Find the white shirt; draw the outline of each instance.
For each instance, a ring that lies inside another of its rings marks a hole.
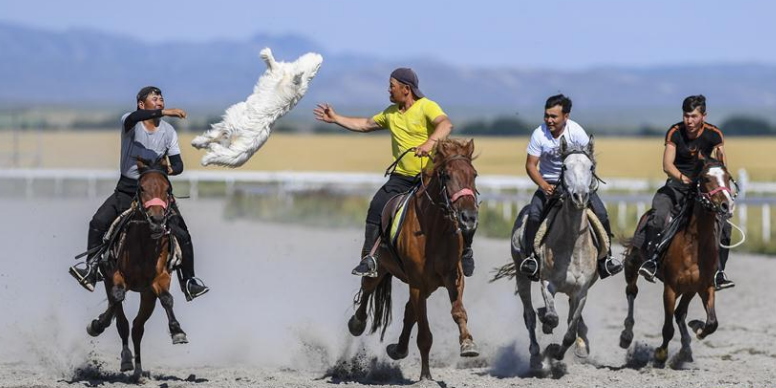
[[[559,179],[562,163],[560,151],[561,138],[565,137],[568,145],[576,144],[580,146],[585,146],[589,143],[589,138],[584,129],[577,123],[571,120],[567,120],[566,125],[561,135],[557,139],[553,137],[548,127],[544,124],[534,130],[527,147],[527,154],[534,156],[539,157],[539,171],[545,181],[550,182],[557,182]]]

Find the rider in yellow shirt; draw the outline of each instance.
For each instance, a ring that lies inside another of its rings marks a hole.
[[[422,169],[430,163],[429,156],[436,142],[448,136],[452,129],[452,124],[447,116],[437,103],[425,97],[418,87],[418,77],[411,68],[399,68],[391,73],[389,84],[390,101],[394,104],[371,118],[359,117],[348,117],[337,114],[330,104],[321,104],[313,111],[316,119],[329,123],[335,123],[351,131],[358,132],[370,132],[387,128],[391,133],[393,161],[398,161],[395,171],[390,175],[389,180],[377,191],[370,204],[366,221],[365,239],[362,251],[362,260],[352,273],[359,276],[377,277],[377,258],[369,254],[380,235],[381,213],[388,200],[395,195],[408,191],[417,183]],[[464,236],[465,245],[462,261],[464,274],[470,277],[474,270],[473,252],[470,246],[473,235]],[[414,155],[401,156],[410,148],[415,148]]]

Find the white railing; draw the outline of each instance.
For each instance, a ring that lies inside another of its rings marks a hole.
[[[230,197],[235,193],[237,183],[244,190],[263,185],[274,185],[279,192],[294,192],[326,189],[335,191],[356,192],[371,192],[384,183],[386,179],[382,174],[335,172],[277,172],[255,171],[210,171],[190,170],[179,176],[171,177],[172,182],[187,182],[189,187],[189,198],[199,200],[201,185],[207,183],[224,184],[223,196]],[[10,182],[23,183],[24,197],[36,198],[36,182],[53,182],[53,188],[47,191],[56,198],[64,194],[64,182],[69,181],[86,181],[85,193],[87,198],[95,199],[100,195],[107,195],[98,191],[98,182],[104,183],[112,190],[112,183],[118,180],[119,176],[115,170],[63,169],[0,169],[0,198],[6,190],[1,189]],[[487,175],[477,178],[478,189],[482,194],[481,199],[491,209],[501,208],[504,219],[512,220],[523,204],[528,202],[536,186],[528,177]],[[664,182],[624,178],[609,178],[606,185],[600,187],[602,199],[617,210],[617,218],[612,220],[622,229],[627,223],[627,206],[636,205],[636,217],[640,216],[650,204],[653,192]],[[762,223],[761,227],[763,241],[767,243],[771,237],[771,205],[776,203],[776,182],[750,182],[745,170],[739,170],[738,174],[741,191],[736,212],[739,224],[746,229],[748,206],[760,206]],[[752,193],[758,193],[765,196],[756,197],[746,196]],[[22,189],[16,186],[16,196]]]

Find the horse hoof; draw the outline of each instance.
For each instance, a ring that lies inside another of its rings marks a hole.
[[[122,351],[121,356],[121,366],[120,371],[122,372],[126,372],[134,369],[134,364],[132,358],[132,354],[130,350],[126,349]]]
[[[184,344],[188,343],[187,337],[185,333],[177,333],[172,335],[172,343],[175,344]]]
[[[574,352],[576,357],[584,359],[588,358],[588,357],[590,353],[589,348],[587,344],[582,337],[578,337],[576,341],[575,351]]]
[[[705,327],[705,323],[699,320],[692,320],[687,324],[693,331],[696,335],[697,339],[701,340],[704,338],[703,333],[703,331]]]
[[[543,333],[548,335],[553,333],[553,331],[554,327],[546,323],[542,325],[542,329]]]
[[[658,347],[655,351],[654,357],[656,361],[660,363],[664,363],[667,360],[668,354],[667,348]]]
[[[632,342],[633,338],[633,333],[631,332],[624,331],[621,333],[620,340],[620,347],[624,349],[628,349],[630,346]]]
[[[95,327],[95,325],[100,325],[99,324],[98,320],[94,320],[88,324],[86,330],[89,335],[93,337],[96,337],[100,335],[104,330],[105,329],[99,330],[99,326]]]
[[[362,335],[365,330],[366,326],[366,322],[359,320],[354,314],[350,319],[348,323],[348,327],[350,332],[353,336],[358,336]]]
[[[386,351],[390,358],[394,360],[400,360],[406,358],[408,355],[408,349],[403,352],[400,352],[396,349],[398,349],[398,344],[391,344],[387,346]]]
[[[475,357],[479,356],[479,352],[475,343],[471,339],[467,339],[461,344],[460,355],[462,357]]]
[[[546,358],[553,358],[557,360],[561,360],[563,359],[563,355],[561,352],[561,346],[558,344],[553,344],[555,343],[548,345],[545,349],[544,354]]]

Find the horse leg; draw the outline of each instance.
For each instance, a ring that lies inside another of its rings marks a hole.
[[[655,360],[659,363],[663,364],[666,360],[668,355],[667,347],[674,334],[673,319],[676,301],[676,293],[669,285],[665,285],[663,297],[664,303],[664,311],[665,315],[664,320],[664,325],[662,330],[663,342],[661,346],[655,350]]]
[[[479,353],[467,326],[468,316],[462,301],[464,289],[464,279],[457,271],[445,278],[444,282],[447,289],[452,306],[451,310],[451,314],[454,321],[458,325],[459,331],[460,357],[477,357]]]
[[[133,321],[132,332],[132,337],[135,355],[135,368],[133,376],[133,380],[137,381],[142,377],[141,354],[141,343],[144,332],[144,325],[154,311],[156,303],[156,295],[151,291],[146,291],[141,294],[141,301],[138,314]]]
[[[688,324],[693,330],[700,341],[716,331],[718,324],[715,309],[715,290],[713,286],[711,286],[705,290],[703,290],[699,293],[704,304],[707,316],[706,322],[704,323],[698,320],[693,320]]]
[[[678,361],[677,366],[678,366],[683,362],[692,362],[693,360],[691,346],[691,336],[688,330],[685,322],[688,308],[690,302],[695,295],[695,293],[690,293],[682,296],[674,314],[675,319],[680,332],[682,346],[676,360]]]
[[[171,276],[166,272],[159,275],[152,286],[155,296],[159,299],[161,304],[165,311],[168,318],[169,329],[172,339],[173,344],[184,344],[188,342],[185,332],[181,329],[180,324],[177,320],[174,313],[173,308],[174,301],[172,296],[169,291],[171,280]]]
[[[586,325],[582,316],[581,315],[578,322],[577,333],[577,338],[575,352],[575,356],[582,358],[587,358],[590,353],[590,347],[589,340],[587,335],[588,331],[588,327]]]
[[[637,282],[639,277],[638,270],[641,261],[637,260],[638,254],[633,251],[637,248],[631,248],[631,252],[626,259],[624,269],[624,273],[627,285],[626,288],[626,294],[628,305],[628,311],[627,316],[624,322],[624,328],[620,336],[620,347],[626,349],[630,346],[634,337],[633,332],[633,328],[635,323],[634,314],[634,303],[639,291],[638,289]]]
[[[348,326],[350,333],[354,336],[360,336],[365,331],[367,318],[368,316],[367,309],[369,304],[368,302],[371,295],[379,285],[385,275],[385,272],[380,272],[377,278],[363,277],[361,283],[361,289],[356,297],[358,306],[357,310],[348,322]]]
[[[433,337],[429,326],[429,322],[427,316],[426,295],[424,295],[418,287],[410,287],[410,299],[415,310],[415,315],[417,319],[418,327],[418,334],[417,343],[421,356],[421,371],[420,380],[432,380],[429,365],[429,354],[433,341]]]
[[[134,369],[134,364],[132,358],[132,353],[128,346],[129,338],[129,323],[123,309],[123,304],[117,304],[115,313],[117,330],[122,340],[121,365],[121,371],[124,372]]]
[[[108,306],[105,312],[99,315],[97,319],[91,321],[89,325],[87,325],[87,333],[92,336],[96,337],[103,333],[106,328],[109,327],[112,320],[115,314],[116,306],[123,302],[125,294],[125,290],[123,285],[115,285],[111,278],[106,277],[104,282],[108,300]]]
[[[400,335],[398,343],[388,345],[386,349],[387,353],[392,360],[399,360],[408,356],[408,345],[412,329],[416,322],[415,311],[410,300],[405,304],[405,312],[402,331]]]
[[[538,313],[539,319],[543,324],[542,331],[543,329],[544,334],[552,334],[554,328],[558,327],[559,318],[555,308],[554,301],[555,291],[550,289],[550,282],[542,279],[541,284],[542,295],[545,303],[545,307],[539,308]]]
[[[516,276],[517,290],[523,306],[523,316],[525,324],[529,334],[530,343],[529,347],[530,359],[530,368],[534,371],[542,370],[542,359],[540,354],[540,350],[536,335],[536,314],[532,305],[531,290],[531,281],[524,277],[520,276]]]
[[[576,343],[578,332],[578,323],[581,318],[582,311],[586,302],[587,290],[582,289],[578,294],[571,296],[569,301],[570,307],[569,312],[568,327],[563,339],[561,346],[552,356],[557,360],[562,360],[564,357],[566,352],[572,345]]]

